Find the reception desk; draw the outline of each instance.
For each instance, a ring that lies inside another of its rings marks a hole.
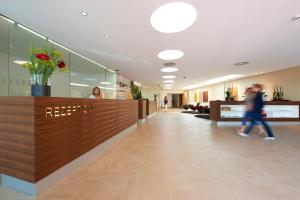
[[[157,112],[157,103],[156,101],[152,101],[148,100],[147,102],[146,111],[146,115],[149,116],[150,116],[156,112]]]
[[[88,152],[119,133],[137,123],[138,117],[138,101],[130,100],[106,100],[67,98],[37,97],[0,97],[0,174],[2,174],[2,184],[5,184],[4,177],[8,178],[10,182],[15,180],[20,182],[32,183],[31,187],[34,191],[34,184]]]
[[[300,124],[300,101],[266,101],[264,109],[264,116],[266,120],[274,124],[283,125],[296,124]],[[217,125],[231,125],[240,124],[240,122],[245,110],[244,102],[240,101],[210,101],[210,119],[217,123]]]

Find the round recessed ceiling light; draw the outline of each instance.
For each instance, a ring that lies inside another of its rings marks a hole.
[[[110,38],[110,35],[105,35],[105,38],[108,39]]]
[[[165,67],[167,68],[163,68],[162,67],[161,72],[174,72],[178,71],[178,68],[172,67]]]
[[[182,51],[178,50],[164,50],[166,51],[161,51],[158,55],[159,58],[163,60],[173,60],[178,59],[182,57],[183,57],[184,53]]]
[[[81,11],[81,15],[86,16],[88,16],[88,13],[84,11]]]
[[[164,75],[166,76],[162,76],[162,78],[167,79],[173,79],[177,77],[174,75]]]
[[[195,8],[191,5],[187,3],[181,2],[173,2],[162,5],[155,10],[151,16],[150,21],[151,24],[154,29],[160,32],[167,33],[173,33],[182,31],[186,29],[192,25],[195,21],[197,17],[197,12]]]
[[[165,80],[162,82],[167,83],[174,83],[174,80]]]

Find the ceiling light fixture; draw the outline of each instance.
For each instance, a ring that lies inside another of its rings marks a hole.
[[[14,60],[13,62],[16,64],[23,65],[24,64],[29,63],[31,62],[20,60]]]
[[[85,78],[85,80],[90,81],[97,81],[99,79],[95,78],[92,78],[89,77]]]
[[[197,12],[195,8],[191,5],[187,3],[181,2],[173,2],[162,5],[155,10],[151,16],[150,21],[151,24],[154,29],[160,32],[167,33],[174,33],[182,31],[186,29],[192,25],[195,21],[197,17]]]
[[[109,82],[100,82],[100,84],[107,85],[112,84]]]
[[[163,68],[162,67],[161,72],[171,73],[169,72],[174,72],[178,71],[178,68],[172,67],[165,67],[167,68]]]
[[[250,63],[249,61],[242,61],[244,62],[240,62],[234,63],[234,66],[237,66],[246,65]]]
[[[229,80],[230,80],[244,76],[245,75],[235,74],[232,74],[228,75],[220,77],[206,81],[205,81],[202,83],[206,85],[213,84],[223,82]]]
[[[77,86],[84,87],[88,87],[90,85],[76,83],[70,83],[71,86]]]
[[[235,74],[231,74],[229,75],[228,75],[220,77],[206,81],[203,82],[199,84],[193,84],[183,88],[184,89],[192,89],[201,87],[213,84],[224,82],[230,80],[231,80],[242,77],[243,76],[245,75]]]
[[[110,90],[116,90],[116,88],[107,87],[97,86],[101,89]]]
[[[163,83],[174,83],[174,80],[164,80]]]
[[[88,16],[88,13],[85,11],[81,11],[81,15],[86,16]]]
[[[166,76],[162,76],[162,78],[167,79],[173,79],[177,77],[174,75],[164,75]]]
[[[36,35],[37,36],[41,37],[42,39],[46,40],[46,37],[38,33],[37,33],[34,31],[30,29],[29,29],[26,27],[22,25],[18,24],[18,27],[22,28],[22,29],[27,31],[31,33]]]
[[[10,19],[0,15],[1,17],[11,23],[15,23],[13,22],[15,21],[11,20]]]
[[[105,35],[105,38],[108,39],[110,38],[110,35]]]
[[[164,50],[166,51],[162,51],[157,55],[160,59],[165,60],[173,60],[178,59],[182,57],[183,57],[184,53],[182,51],[178,50]]]
[[[48,39],[48,41],[58,46],[67,50],[76,55],[80,56],[80,57],[85,59],[105,69],[113,73],[115,73],[114,71],[94,61],[74,51],[58,43],[53,41],[54,40]]]

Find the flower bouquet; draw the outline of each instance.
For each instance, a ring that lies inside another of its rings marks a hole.
[[[51,88],[49,80],[52,74],[56,71],[61,71],[65,72],[67,71],[66,66],[63,60],[62,61],[62,56],[60,52],[56,50],[52,47],[46,47],[42,49],[38,48],[31,48],[29,61],[22,65],[24,68],[28,69],[31,77],[31,92],[32,96],[51,96]]]

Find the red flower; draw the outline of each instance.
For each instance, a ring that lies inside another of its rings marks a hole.
[[[47,54],[39,53],[41,54],[36,54],[35,57],[42,60],[48,61],[50,59],[48,55]]]
[[[64,68],[65,67],[65,63],[63,61],[59,61],[57,66],[60,68]]]

